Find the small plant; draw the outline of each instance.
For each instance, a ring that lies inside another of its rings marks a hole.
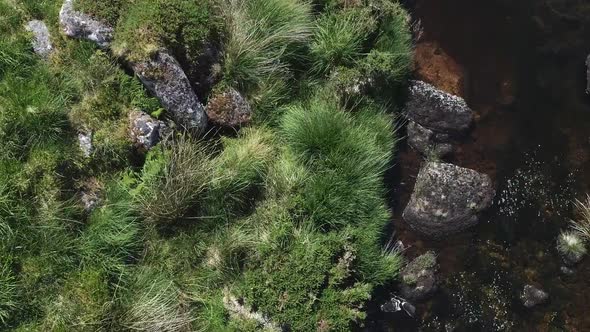
[[[574,231],[565,231],[560,234],[557,241],[557,249],[559,253],[567,263],[578,263],[587,252],[585,244],[579,233]]]

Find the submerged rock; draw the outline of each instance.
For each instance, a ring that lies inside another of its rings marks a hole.
[[[401,272],[401,279],[402,283],[400,288],[401,294],[403,297],[411,301],[418,301],[426,298],[436,291],[437,287],[436,273],[437,267],[436,256],[434,252],[429,251],[410,262]]]
[[[403,213],[404,220],[414,229],[432,237],[440,237],[459,232],[477,224],[479,213],[491,206],[495,193],[490,178],[473,170],[459,167],[451,164],[436,162],[428,162],[419,172],[411,198]]]
[[[473,121],[473,112],[462,98],[442,91],[427,83],[420,81],[412,81],[410,92],[409,99],[406,105],[406,114],[409,121],[408,130],[408,138],[411,146],[425,155],[434,154],[441,157],[452,152],[453,148],[452,143],[455,137],[462,135],[471,125]]]
[[[95,42],[100,48],[108,48],[113,38],[113,29],[105,23],[97,20],[86,14],[74,10],[74,0],[65,0],[59,15],[60,23],[65,34],[70,37],[81,39],[87,39]]]
[[[157,120],[143,112],[135,111],[130,113],[129,117],[130,121],[130,133],[132,141],[137,148],[143,151],[148,151],[158,143],[162,136],[165,125],[162,121]]]
[[[150,60],[132,64],[132,68],[149,91],[158,98],[162,105],[173,118],[178,125],[198,135],[203,134],[207,126],[207,116],[203,106],[198,99],[196,94],[193,90],[188,79],[180,65],[173,57],[164,51],[159,51]]]
[[[79,132],[78,133],[78,140],[80,148],[84,156],[88,158],[93,153],[92,136],[93,136],[92,132],[81,131]]]
[[[442,90],[448,93],[459,96],[463,96],[465,88],[465,76],[464,69],[448,54],[444,50],[436,41],[425,41],[417,44],[415,50],[414,56],[416,67],[417,76],[425,81],[435,85]]]
[[[402,311],[402,310],[411,317],[415,317],[416,310],[415,306],[399,296],[393,295],[391,299],[380,306],[382,312],[390,313],[394,313]]]
[[[448,134],[441,133],[437,133],[413,121],[409,121],[407,127],[408,144],[425,155],[434,155],[439,157],[443,157],[449,154],[451,154],[454,150],[453,144],[449,143],[450,139]]]
[[[209,101],[206,108],[206,112],[210,121],[218,125],[228,127],[238,127],[246,124],[251,121],[252,113],[251,108],[247,101],[239,92],[234,89],[228,89],[230,90],[217,94],[215,94]]]
[[[526,308],[531,308],[537,305],[545,303],[549,298],[548,293],[531,285],[525,285],[520,297],[523,304]]]
[[[37,20],[33,20],[28,22],[26,28],[29,31],[33,33],[34,37],[32,44],[34,52],[45,59],[46,59],[52,54],[53,48],[50,38],[50,34],[46,24],[42,21]]]

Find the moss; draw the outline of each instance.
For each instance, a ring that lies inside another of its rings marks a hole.
[[[99,327],[107,317],[112,301],[112,296],[109,289],[107,276],[103,271],[94,269],[86,269],[78,273],[69,277],[56,299],[49,304],[45,311],[48,314],[43,318],[42,329],[54,331],[67,331],[73,328],[79,331],[94,331]]]
[[[76,0],[74,3],[74,8],[82,12],[90,15],[96,18],[104,21],[114,27],[119,18],[123,9],[126,9],[132,1],[126,0],[106,0],[102,1],[84,0]]]
[[[437,264],[436,260],[436,256],[434,252],[429,251],[422,255],[419,256],[406,266],[403,273],[403,282],[412,285],[416,284],[418,278],[423,270],[431,270],[435,268]]]
[[[190,58],[196,58],[205,42],[210,38],[215,25],[210,19],[211,15],[211,6],[208,1],[195,2],[187,0],[162,1],[142,0],[135,1],[125,8],[115,31],[115,41],[113,46],[118,54],[126,54],[130,60],[136,61],[145,59],[161,48],[166,48],[172,50],[183,50],[188,53]]]

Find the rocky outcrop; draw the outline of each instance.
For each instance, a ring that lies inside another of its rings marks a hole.
[[[403,213],[404,220],[414,229],[432,237],[440,237],[459,232],[477,224],[479,214],[491,205],[495,192],[489,177],[472,170],[445,163],[433,162],[428,162],[422,168],[417,176],[415,186],[410,200]]]
[[[531,308],[537,305],[545,303],[549,298],[549,294],[542,290],[535,287],[531,285],[525,285],[524,289],[520,296],[522,302],[525,307]]]
[[[26,28],[29,31],[33,33],[33,39],[32,44],[34,52],[40,56],[45,59],[49,58],[49,57],[53,51],[53,47],[50,38],[50,34],[46,24],[42,21],[37,20],[33,20],[28,22]]]
[[[113,38],[113,29],[105,23],[97,20],[86,14],[74,10],[74,0],[65,0],[59,15],[60,23],[65,34],[69,37],[94,41],[98,46],[104,49],[108,48]]]
[[[226,127],[239,127],[250,122],[252,115],[252,111],[250,106],[247,101],[239,92],[234,89],[229,89],[228,91],[214,95],[209,101],[206,108],[207,115],[210,121],[215,124]]]
[[[409,121],[408,133],[409,143],[417,150],[424,154],[429,154],[436,153],[439,157],[452,152],[452,143],[455,137],[459,137],[465,133],[470,127],[473,121],[473,112],[462,98],[442,91],[427,83],[420,81],[412,81],[409,93],[409,97],[406,107],[406,115]]]
[[[436,254],[432,250],[412,260],[400,273],[402,283],[400,288],[401,296],[410,301],[419,301],[425,299],[437,290],[437,286],[436,273],[437,269]]]
[[[205,132],[207,125],[207,117],[203,105],[201,104],[192,88],[188,79],[180,65],[171,55],[164,51],[159,51],[150,59],[146,61],[131,64],[136,74],[150,92],[159,99],[162,105],[172,117],[179,126],[198,135]]]
[[[130,113],[129,117],[130,121],[130,135],[135,147],[139,150],[144,152],[149,150],[159,142],[165,130],[165,126],[164,122],[155,119],[143,112],[135,111]]]

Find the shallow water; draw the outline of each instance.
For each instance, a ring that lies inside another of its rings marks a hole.
[[[413,319],[396,314],[381,314],[373,307],[368,320],[367,330],[384,331],[506,331],[590,331],[590,301],[585,293],[590,294],[590,257],[577,266],[575,276],[566,276],[560,272],[561,262],[555,249],[555,238],[573,216],[571,201],[587,193],[590,182],[590,96],[585,94],[586,81],[584,61],[590,50],[590,2],[582,0],[415,0],[411,5],[414,18],[420,20],[424,32],[419,42],[435,44],[461,68],[464,84],[461,93],[476,113],[476,126],[449,162],[489,174],[495,182],[497,193],[494,205],[481,219],[480,225],[471,231],[440,241],[432,241],[411,231],[400,216],[409,198],[422,158],[404,146],[399,156],[395,179],[391,185],[393,206],[396,214],[393,222],[397,238],[410,247],[405,254],[411,258],[433,248],[439,255],[441,289],[428,301],[417,305],[419,316]],[[550,294],[550,303],[526,310],[517,298],[524,284],[538,285]],[[381,299],[396,291],[393,286],[379,292]]]

